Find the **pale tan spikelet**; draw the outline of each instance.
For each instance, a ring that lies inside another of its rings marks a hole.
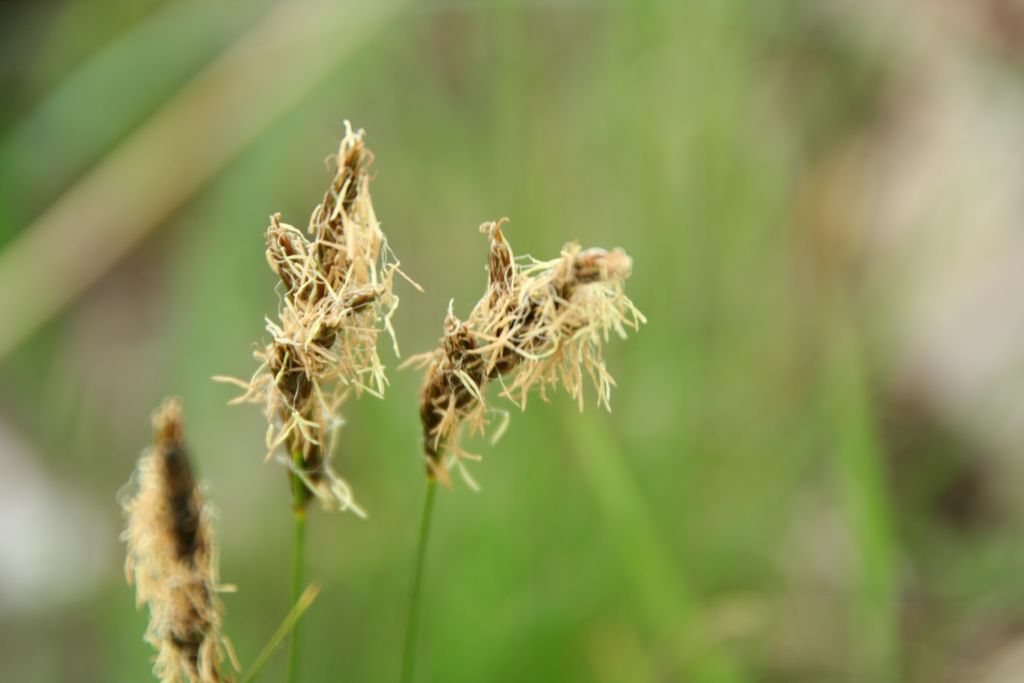
[[[341,421],[338,410],[350,393],[382,396],[388,381],[376,348],[379,335],[387,331],[398,354],[390,320],[400,300],[393,292],[394,276],[402,273],[380,227],[369,193],[371,154],[366,148],[363,131],[354,132],[348,122],[335,161],[338,170],[321,203],[314,207],[306,233],[281,221],[280,215],[273,215],[266,234],[268,263],[282,281],[279,321],[266,321],[273,341],[255,356],[262,364],[240,399],[262,404],[270,424],[267,439],[268,452],[284,451],[282,459],[305,484],[306,494],[320,497],[326,506],[362,512],[353,499],[349,485],[330,467],[331,435]],[[301,455],[302,467],[294,464],[295,454]]]
[[[516,260],[500,228],[504,220],[483,224],[480,230],[489,236],[488,289],[465,322],[459,321],[449,309],[440,348],[409,360],[427,367],[425,384],[421,392],[420,414],[429,475],[447,482],[447,467],[462,467],[461,459],[467,456],[458,442],[464,426],[472,432],[483,432],[489,412],[486,399],[487,383],[496,379],[502,384],[502,393],[525,409],[528,392],[538,386],[543,397],[548,386],[561,383],[583,408],[584,374],[590,377],[598,396],[598,403],[610,409],[610,391],[615,382],[605,367],[601,347],[611,331],[625,338],[627,329],[635,329],[646,320],[624,293],[624,282],[631,272],[632,261],[622,250],[582,249],[575,243],[565,246],[559,259],[543,262],[528,258]]]
[[[169,398],[153,415],[154,443],[141,457],[136,475],[138,491],[123,504],[127,519],[127,528],[123,535],[127,545],[126,573],[129,584],[135,583],[137,605],[149,604],[150,619],[145,638],[158,651],[153,671],[162,682],[216,683],[230,680],[222,671],[225,652],[234,660],[228,643],[221,633],[222,607],[216,592],[224,589],[217,584],[215,547],[210,517],[192,473],[182,434],[182,416],[180,402]]]

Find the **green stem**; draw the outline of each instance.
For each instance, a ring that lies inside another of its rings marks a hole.
[[[408,616],[400,679],[401,683],[408,683],[412,681],[418,629],[419,605],[426,551],[437,484],[434,479],[429,479],[422,514],[417,551],[409,602]]]
[[[307,500],[304,482],[295,474],[292,474],[295,523],[295,537],[292,570],[291,605],[297,605],[302,595],[306,522],[306,510]],[[300,648],[300,626],[296,619],[289,641],[286,682],[293,683],[298,682],[298,675]],[[293,455],[293,462],[296,466],[301,468],[304,464],[302,453],[297,451]]]
[[[275,651],[294,628],[305,611],[310,607],[320,588],[315,585],[310,585],[303,593],[300,598],[293,606],[280,625],[241,679],[240,683],[252,683],[256,679]]]

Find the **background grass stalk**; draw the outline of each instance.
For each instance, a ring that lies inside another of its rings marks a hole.
[[[435,480],[431,478],[428,482],[422,514],[417,550],[410,593],[406,633],[403,654],[400,679],[401,683],[408,683],[412,682],[418,629],[419,606],[426,552],[437,484]]]
[[[304,554],[306,523],[306,509],[308,501],[305,490],[305,485],[297,475],[292,474],[295,524],[295,532],[292,571],[291,604],[293,608],[301,600],[304,569]],[[287,683],[295,683],[298,679],[298,672],[300,652],[300,629],[299,618],[296,618],[289,641],[286,679]],[[302,467],[304,463],[302,453],[297,451],[293,455],[293,462],[296,467]]]
[[[847,303],[837,296],[833,308],[836,312],[831,330],[829,366],[826,376],[830,379],[825,388],[832,434],[835,441],[836,469],[851,538],[855,548],[852,593],[856,655],[851,662],[855,675],[882,683],[901,679],[898,660],[899,644],[899,608],[898,541],[885,471],[885,454],[872,408],[873,402],[863,350]]]
[[[0,252],[0,290],[22,283],[38,293],[31,307],[17,297],[0,298],[0,357],[4,356],[107,271],[239,153],[311,89],[356,48],[375,35],[375,30],[396,12],[401,3],[384,2],[361,5],[358,13],[347,3],[278,3],[266,16],[239,38],[55,201]],[[260,73],[259,87],[273,87],[276,96],[260,108],[249,107],[258,85],[245,74]],[[36,264],[48,258],[56,263],[48,281],[40,282]],[[121,211],[106,208],[113,205],[98,198],[120,196]],[[343,41],[333,40],[342,27],[350,39]],[[176,159],[182,163],[154,164],[153,159]],[[85,220],[89,230],[77,228]]]
[[[677,639],[683,644],[673,649],[676,668],[681,680],[703,683],[740,683],[747,680],[740,665],[732,659],[727,648],[705,633],[703,606],[696,588],[688,583],[666,552],[662,532],[654,521],[646,500],[615,441],[602,419],[587,413],[582,415],[575,414],[564,422],[570,426],[568,433],[582,473],[604,518],[616,554],[651,623],[666,638]]]

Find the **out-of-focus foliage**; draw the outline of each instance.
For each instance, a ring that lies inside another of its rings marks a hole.
[[[151,652],[142,640],[146,620],[123,581],[118,495],[147,439],[148,414],[167,393],[183,397],[189,445],[216,508],[222,578],[240,588],[226,599],[225,629],[248,664],[287,610],[290,496],[281,468],[263,464],[265,423],[257,410],[225,406],[234,393],[211,375],[248,376],[275,302],[274,279],[264,260],[263,231],[273,211],[301,226],[331,178],[323,164],[351,119],[376,155],[372,196],[389,241],[425,294],[405,288],[395,324],[404,355],[434,347],[449,300],[463,316],[484,289],[487,246],[476,226],[507,215],[506,235],[518,252],[553,258],[565,241],[625,249],[635,261],[627,292],[651,322],[628,341],[607,344],[614,412],[579,412],[564,394],[517,413],[499,444],[474,443],[482,492],[440,491],[428,564],[419,667],[422,681],[903,681],[1020,681],[1024,634],[1021,481],[1024,218],[1019,152],[1024,134],[1024,14],[1013,0],[592,2],[364,3],[338,4],[49,0],[0,9],[0,284],[0,339],[21,339],[0,364],[0,681],[147,681]],[[391,368],[387,399],[348,402],[337,458],[371,517],[313,513],[309,527],[309,573],[323,588],[304,621],[304,680],[396,680],[423,480],[417,413],[418,373]],[[30,325],[21,312],[52,303],[54,310]],[[94,272],[80,262],[125,251]],[[44,228],[53,239],[45,251],[30,248]],[[281,678],[280,657],[264,680]]]

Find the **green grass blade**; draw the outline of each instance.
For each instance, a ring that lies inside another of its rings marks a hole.
[[[239,683],[252,683],[258,676],[273,654],[297,625],[302,616],[311,605],[319,591],[319,586],[311,584],[305,590],[294,604],[280,625],[263,648],[253,663],[241,678]]]
[[[572,415],[570,433],[577,460],[608,526],[619,559],[635,590],[641,597],[645,612],[661,633],[672,637],[681,632],[683,647],[674,649],[682,680],[713,683],[729,683],[745,680],[736,664],[725,653],[715,648],[699,630],[700,608],[698,597],[685,581],[665,550],[665,546],[633,474],[626,466],[620,452],[613,444],[613,437],[603,425],[602,420],[590,414]]]

